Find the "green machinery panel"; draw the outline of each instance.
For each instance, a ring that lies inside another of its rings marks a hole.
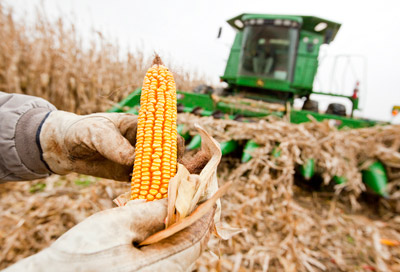
[[[238,70],[237,60],[240,58],[240,53],[242,45],[242,42],[243,32],[238,32],[236,36],[235,37],[230,53],[226,67],[224,76],[225,80],[229,83],[234,83],[237,76]]]
[[[316,74],[318,67],[318,58],[319,48],[322,42],[322,36],[313,33],[308,31],[301,31],[300,36],[297,56],[295,68],[294,79],[292,85],[295,88],[311,90],[313,86],[314,78]]]

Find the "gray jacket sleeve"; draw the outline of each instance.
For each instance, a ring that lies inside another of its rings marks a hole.
[[[18,180],[31,180],[48,176],[51,172],[44,161],[41,157],[41,150],[38,138],[41,126],[51,111],[56,110],[54,106],[45,100],[37,97],[18,94],[11,94],[0,92],[0,182]]]

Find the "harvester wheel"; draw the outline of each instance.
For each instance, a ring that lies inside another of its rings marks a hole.
[[[331,114],[341,116],[346,116],[346,109],[344,105],[339,103],[331,103],[330,105],[329,103],[327,110],[326,109],[326,114]]]
[[[224,117],[224,113],[222,111],[218,110],[212,113],[212,117],[216,119],[222,119]]]
[[[211,86],[203,84],[201,85],[200,85],[194,88],[193,91],[195,93],[206,94],[210,94],[214,93],[214,89]]]
[[[313,111],[311,112],[316,112],[320,111],[318,109],[318,102],[314,100],[311,100],[307,99],[304,103],[302,109],[302,110]]]
[[[195,115],[196,115],[200,116],[202,111],[203,111],[203,108],[199,106],[195,107],[191,112],[192,113]]]
[[[179,103],[177,105],[177,112],[180,113],[184,112],[185,107],[184,106],[183,104]]]

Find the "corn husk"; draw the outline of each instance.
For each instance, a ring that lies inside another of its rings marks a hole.
[[[195,126],[202,138],[202,143],[201,148],[210,159],[199,174],[190,174],[184,165],[178,163],[178,170],[176,174],[170,181],[168,191],[168,199],[166,225],[166,229],[155,234],[142,241],[139,245],[148,245],[162,240],[191,225],[202,217],[216,205],[214,215],[214,232],[218,237],[228,239],[233,235],[241,232],[243,230],[237,228],[231,230],[229,226],[220,224],[221,208],[220,198],[225,194],[232,182],[225,183],[224,186],[218,189],[217,170],[222,155],[219,143],[214,139],[199,125]],[[124,193],[113,201],[119,206],[124,206],[129,200],[128,194]]]
[[[151,63],[153,57],[142,48],[123,50],[119,44],[109,42],[114,39],[97,30],[87,33],[83,39],[75,24],[64,17],[49,19],[43,10],[38,6],[33,20],[26,21],[20,16],[13,16],[14,12],[0,1],[0,36],[2,42],[0,46],[0,91],[33,95],[41,97],[49,101],[59,109],[82,114],[105,111],[114,106],[128,95],[140,87],[147,69]],[[177,64],[168,62],[168,67],[174,71],[174,77],[178,89],[188,91],[208,80],[200,73],[192,73],[185,69],[178,68]]]
[[[189,226],[198,220],[210,211],[213,207],[217,200],[225,194],[231,184],[232,183],[227,183],[219,189],[212,197],[203,203],[198,206],[193,213],[191,213],[188,217],[182,218],[182,217],[177,221],[171,225],[166,228],[166,229],[155,234],[150,236],[140,243],[140,245],[147,245],[158,242],[164,239],[169,237],[178,232]],[[217,232],[218,234],[218,229]],[[224,236],[219,236],[222,237]]]

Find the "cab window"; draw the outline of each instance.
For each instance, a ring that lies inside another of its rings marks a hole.
[[[272,78],[279,80],[291,80],[295,61],[295,54],[298,37],[298,29],[281,26],[269,25],[246,25],[244,31],[244,37],[242,47],[242,51],[240,59],[240,64],[239,74],[246,76],[254,76]]]

